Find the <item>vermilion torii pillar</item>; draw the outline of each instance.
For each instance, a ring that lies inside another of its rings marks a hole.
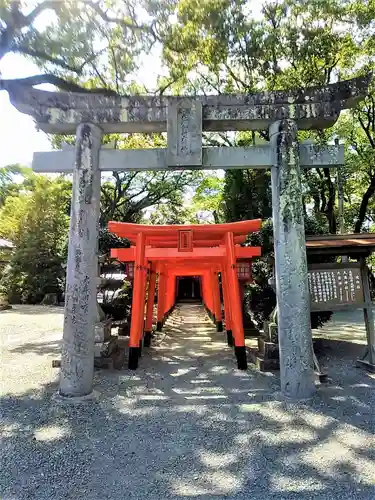
[[[147,302],[146,321],[145,325],[144,340],[144,346],[149,348],[151,341],[151,337],[153,322],[154,300],[156,288],[156,281],[157,275],[155,266],[150,266],[150,275],[148,291]]]
[[[99,155],[99,170],[116,171],[130,170],[225,169],[271,168],[273,172],[272,192],[273,204],[282,210],[281,216],[275,218],[276,287],[278,304],[281,373],[281,388],[286,397],[298,399],[310,397],[314,389],[312,382],[313,369],[309,325],[310,308],[305,300],[299,301],[297,318],[290,317],[293,304],[289,302],[301,290],[306,290],[307,276],[305,269],[305,245],[295,253],[295,244],[301,245],[303,226],[300,222],[300,171],[304,168],[329,167],[343,164],[343,146],[333,145],[322,148],[314,145],[298,144],[296,130],[324,129],[332,126],[337,120],[342,109],[353,107],[366,96],[372,74],[368,76],[321,87],[239,95],[196,96],[192,97],[106,96],[92,93],[79,95],[60,92],[47,92],[9,81],[3,85],[15,107],[22,112],[32,115],[40,129],[51,134],[76,134],[77,127],[83,124],[99,128],[103,133],[138,133],[167,132],[167,148],[119,151],[102,149]],[[66,320],[64,330],[64,354],[62,358],[63,383],[59,391],[67,397],[84,396],[90,389],[89,381],[92,377],[91,355],[93,351],[95,312],[91,307],[87,309],[89,318],[76,321],[73,317],[82,300],[70,290],[84,288],[88,282],[90,293],[94,296],[95,266],[84,267],[86,272],[78,273],[74,279],[77,286],[67,290]],[[96,157],[97,143],[88,141],[85,158],[80,157],[81,148],[34,154],[33,169],[39,172],[74,172],[75,189],[89,197],[89,184],[96,193],[100,187],[99,176],[78,179],[81,167],[92,154]],[[235,131],[247,130],[270,131],[271,144],[258,147],[202,147],[203,131],[219,132],[228,130]],[[79,238],[69,247],[85,245],[85,230],[75,233],[72,225],[69,239]],[[68,261],[68,281],[75,273],[79,252]],[[73,198],[72,216],[79,220],[82,202]],[[90,227],[96,224],[96,212],[84,205]],[[286,272],[294,274],[289,282]],[[80,357],[79,370],[74,369]],[[281,263],[282,258],[289,262],[285,265]]]

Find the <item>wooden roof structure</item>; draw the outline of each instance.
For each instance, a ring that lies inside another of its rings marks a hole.
[[[256,219],[230,223],[220,224],[174,225],[146,225],[111,221],[108,224],[109,231],[116,234],[120,237],[128,239],[132,245],[136,245],[136,238],[139,233],[145,234],[145,244],[154,247],[164,247],[167,242],[169,248],[178,248],[179,234],[182,231],[191,231],[193,236],[193,247],[212,247],[219,246],[224,243],[224,239],[225,233],[230,232],[234,234],[235,243],[245,243],[248,234],[259,231],[261,227],[261,219]]]
[[[375,252],[375,233],[363,233],[359,234],[331,235],[319,235],[306,237],[306,246],[308,255],[315,255],[322,254],[335,256],[344,255],[356,257],[366,257]]]
[[[111,250],[111,256],[123,262],[135,260],[137,236],[144,234],[145,253],[146,261],[185,261],[198,260],[201,264],[226,257],[225,242],[226,233],[232,233],[235,247],[236,259],[250,259],[261,255],[261,247],[242,247],[238,245],[245,243],[248,234],[259,231],[261,227],[261,219],[222,224],[180,225],[145,225],[117,222],[108,222],[108,230],[120,237],[128,239],[131,244],[131,248],[116,248]],[[182,248],[181,236],[190,232],[189,248]]]

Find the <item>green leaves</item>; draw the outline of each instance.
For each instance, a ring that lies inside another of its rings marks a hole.
[[[23,169],[25,177],[22,182],[17,182],[18,189],[8,193],[3,206],[0,210],[0,235],[14,243],[15,249],[11,257],[10,262],[1,281],[1,289],[7,293],[11,299],[29,302],[40,302],[46,293],[53,293],[58,294],[63,291],[65,270],[62,266],[66,257],[65,253],[69,224],[69,211],[71,191],[71,183],[62,178],[51,179],[33,174],[29,175],[28,169]]]

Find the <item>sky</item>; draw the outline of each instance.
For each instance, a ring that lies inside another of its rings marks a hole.
[[[32,155],[34,151],[47,151],[51,149],[47,135],[43,132],[38,132],[32,119],[28,116],[17,111],[11,104],[6,91],[0,91],[0,167],[15,163],[20,163],[23,165],[29,165],[32,159]],[[35,65],[20,56],[8,54],[1,62],[0,69],[3,79],[20,78],[30,76],[39,72]]]
[[[9,101],[8,95],[6,91],[0,91],[0,167],[12,164],[17,163],[27,166],[31,164],[33,152],[38,150],[38,152],[51,150],[50,144],[47,134],[41,131],[37,131],[34,122],[30,116],[21,113],[14,108]],[[40,70],[30,61],[20,55],[12,54],[7,54],[0,63],[0,70],[3,79],[21,78],[39,74]],[[137,80],[141,83],[147,83],[150,87],[150,80],[156,81],[158,74],[161,73],[161,69],[158,56],[154,54],[149,54],[144,60],[137,76]],[[54,89],[51,85],[39,86],[46,90]]]
[[[11,105],[6,91],[0,91],[0,167],[16,163],[26,166],[30,166],[34,150],[39,152],[51,150],[50,142],[47,135],[41,131],[37,131],[34,122],[30,117],[19,112]],[[40,70],[30,61],[21,55],[7,54],[0,62],[0,72],[3,79],[21,78],[39,74]],[[136,79],[139,83],[143,83],[149,88],[156,82],[157,76],[163,73],[160,62],[160,49],[156,48],[144,57],[140,69],[137,73]],[[34,24],[37,29],[41,29],[52,20],[53,15],[50,11],[46,11],[39,16]],[[253,18],[259,15],[263,0],[251,0],[250,4]],[[39,87],[48,90],[54,90],[51,85]],[[35,0],[30,0],[31,9]]]

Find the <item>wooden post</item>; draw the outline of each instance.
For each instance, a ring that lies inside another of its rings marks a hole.
[[[361,272],[363,284],[364,296],[365,301],[364,316],[366,330],[367,344],[367,352],[364,359],[358,360],[359,363],[366,366],[370,371],[375,372],[375,333],[373,308],[373,304],[371,298],[371,294],[369,285],[368,272],[367,266],[364,258],[361,258],[360,262],[361,266]]]
[[[234,343],[233,340],[233,336],[231,318],[231,309],[229,289],[228,278],[228,274],[226,270],[224,265],[221,273],[222,277],[222,283],[224,303],[225,319],[225,326],[228,346],[233,347]]]
[[[213,315],[212,296],[212,283],[211,279],[212,279],[211,273],[208,269],[205,273],[204,279],[206,291],[206,304],[207,312],[211,320],[213,319]]]
[[[207,298],[206,281],[206,277],[205,273],[203,273],[201,279],[202,297],[203,304],[206,310],[207,310]]]
[[[212,319],[214,324],[216,324],[216,317],[215,298],[215,288],[214,283],[215,279],[214,272],[212,269],[210,272],[210,282],[209,280],[210,286],[210,295],[211,305]]]
[[[136,239],[136,250],[134,272],[133,290],[132,311],[132,315],[129,345],[129,354],[128,367],[133,370],[137,368],[140,354],[140,343],[142,331],[140,315],[142,318],[142,323],[144,316],[144,284],[143,280],[145,257],[145,236],[143,232],[139,232]]]
[[[163,266],[160,266],[159,270],[158,291],[158,296],[157,319],[157,331],[162,331],[163,324],[164,320],[165,294],[165,282],[166,278],[164,272]]]
[[[169,315],[172,309],[174,301],[175,289],[175,276],[170,273],[168,273],[167,284],[166,297],[165,316]]]
[[[214,311],[216,322],[216,328],[218,332],[222,332],[223,330],[222,316],[221,307],[220,292],[219,283],[218,272],[214,270],[213,275],[213,289],[214,307]]]
[[[247,368],[247,363],[245,343],[244,330],[243,325],[242,310],[240,302],[240,295],[237,271],[235,249],[232,231],[225,234],[226,252],[226,270],[228,275],[229,293],[229,298],[231,305],[231,312],[232,328],[235,344],[235,352],[239,369],[246,370]]]
[[[149,283],[147,303],[146,320],[144,336],[144,346],[148,348],[151,344],[151,338],[153,319],[154,303],[156,283],[156,275],[155,266],[151,266]]]
[[[148,267],[144,258],[144,263],[141,269],[141,281],[142,285],[141,292],[141,306],[139,318],[139,336],[140,334],[139,343],[139,347],[140,349],[139,354],[141,357],[142,351],[144,334],[145,324],[145,317],[146,299],[146,295],[148,276]]]

